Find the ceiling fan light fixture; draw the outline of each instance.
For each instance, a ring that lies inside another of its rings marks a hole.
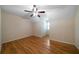
[[[38,16],[38,13],[33,13],[33,16]]]

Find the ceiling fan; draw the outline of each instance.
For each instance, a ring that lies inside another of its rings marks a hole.
[[[38,7],[37,9],[36,5],[33,5],[32,11],[26,10],[23,11],[33,13],[30,15],[31,17],[35,16],[40,17],[39,13],[45,13],[45,11],[38,11]]]

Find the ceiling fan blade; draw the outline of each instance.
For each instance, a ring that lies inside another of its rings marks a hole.
[[[38,11],[38,13],[45,13],[45,11]]]
[[[33,11],[25,10],[23,11],[27,12],[31,12]]]
[[[32,17],[33,15],[34,14],[29,15]]]
[[[37,16],[40,17],[40,15]]]

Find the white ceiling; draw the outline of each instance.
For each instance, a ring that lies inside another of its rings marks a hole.
[[[24,10],[31,10],[33,6],[31,5],[0,5],[0,9],[1,8],[5,11],[19,16],[24,17],[29,17],[29,13],[28,12],[24,12]],[[49,11],[57,8],[61,8],[59,9],[67,7],[66,5],[37,5],[37,8],[40,10],[46,10],[44,11],[49,12]]]

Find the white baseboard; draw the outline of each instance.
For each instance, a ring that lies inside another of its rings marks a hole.
[[[56,40],[51,40],[53,41],[57,41],[63,43],[74,45],[75,44],[67,42]]]
[[[33,36],[40,37],[41,38],[43,36],[34,34]]]
[[[76,48],[79,49],[79,46],[75,44]]]
[[[29,36],[24,36],[17,38],[9,40],[7,40],[4,42],[1,43],[4,44],[2,43],[12,42],[10,41],[18,40],[24,38],[31,36],[32,35],[27,35]]]
[[[2,42],[2,44],[5,43],[17,40],[28,37],[33,36],[40,37],[41,38],[43,36],[35,35],[27,35],[29,36],[24,36],[17,38],[9,40],[7,40],[4,42]]]

